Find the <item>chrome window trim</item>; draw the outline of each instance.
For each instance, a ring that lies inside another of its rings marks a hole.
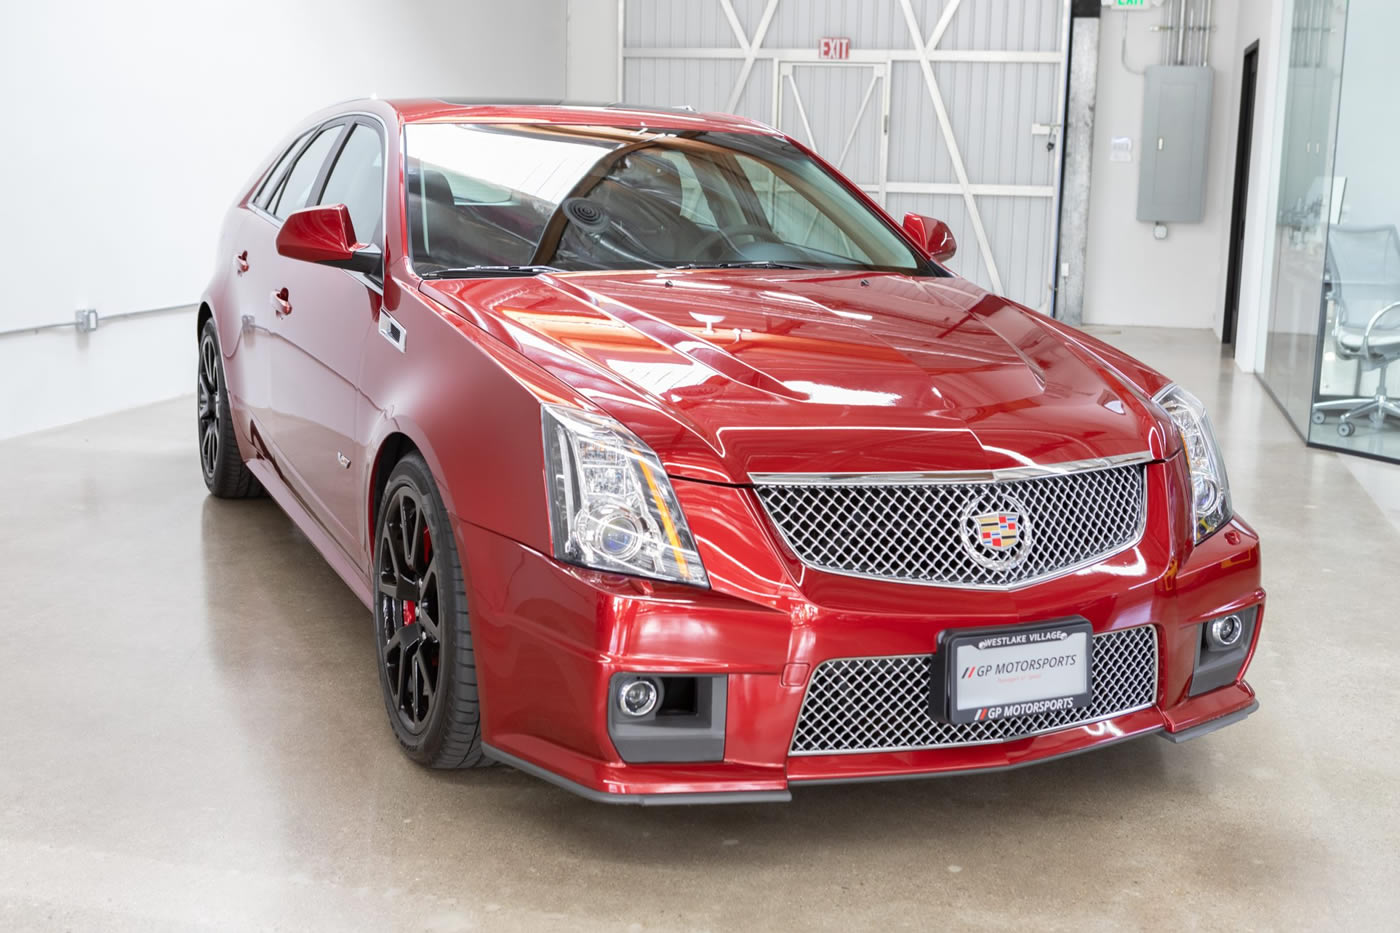
[[[1154,699],[1150,702],[1063,726],[1051,727],[997,739],[916,746],[903,746],[850,750],[793,751],[807,703],[807,695],[819,667],[829,662],[874,661],[928,657],[924,654],[860,656],[839,658],[828,658],[814,664],[803,693],[803,700],[789,740],[788,757],[806,757],[898,753],[1003,744],[1021,739],[1089,726],[1157,706],[1160,694],[1161,640],[1155,624],[1148,623],[1137,626],[1129,626],[1092,633],[1095,638],[1145,628],[1151,632],[1153,647],[1153,665],[1151,681],[1154,685]]]
[[[1016,467],[985,470],[875,473],[749,473],[749,480],[754,485],[919,485],[1003,482],[1049,476],[1094,471],[1129,465],[1150,463],[1160,460],[1148,450],[1131,453],[1048,464],[1030,464]]]
[[[375,114],[361,111],[347,111],[328,118],[313,126],[308,130],[308,134],[314,134],[334,122],[347,118],[363,117],[375,121],[382,130],[381,137],[384,158],[383,183],[383,202],[381,206],[381,237],[383,241],[379,245],[383,251],[388,239],[387,219],[387,207],[390,189],[388,157],[389,153],[388,146],[389,138],[387,125],[381,117]],[[247,201],[245,208],[251,213],[278,228],[285,222],[254,203],[255,198]],[[383,284],[375,281],[365,274],[352,270],[342,270],[381,296],[384,290]],[[386,279],[388,274],[386,261],[384,270]],[[311,135],[308,143],[316,138]],[[388,254],[385,249],[386,260]]]
[[[382,130],[381,139],[384,150],[384,172],[383,185],[384,203],[383,208],[387,208],[389,189],[388,142],[389,138],[387,125],[381,117],[375,114],[361,111],[347,111],[330,117],[309,128],[308,132],[314,134],[328,125],[348,117],[364,117],[375,121]],[[283,221],[254,203],[256,195],[253,199],[249,199],[245,205],[246,210],[278,227],[282,225]],[[387,224],[381,233],[387,241]],[[384,220],[387,221],[387,210],[384,210]]]

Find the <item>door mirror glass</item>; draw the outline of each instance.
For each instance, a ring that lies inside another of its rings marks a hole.
[[[903,219],[903,228],[932,259],[939,262],[945,262],[954,256],[957,248],[956,241],[949,227],[942,221],[924,215],[913,213],[906,213]]]
[[[357,242],[349,210],[343,203],[301,209],[288,215],[276,239],[276,247],[279,254],[288,258],[338,267],[366,273],[377,273],[383,254],[376,248]]]

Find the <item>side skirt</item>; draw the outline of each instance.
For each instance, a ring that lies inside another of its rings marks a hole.
[[[285,484],[266,460],[256,458],[247,461],[247,466],[274,500],[351,590],[368,609],[373,607],[373,594],[370,582],[362,570],[344,551]]]

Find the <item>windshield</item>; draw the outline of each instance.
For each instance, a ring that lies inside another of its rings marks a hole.
[[[809,157],[783,139],[756,134],[565,125],[439,123],[406,127],[407,206],[413,262],[420,275],[467,273],[475,267],[533,267],[572,270],[671,268],[681,266],[746,266],[876,270],[935,275],[942,271],[916,254],[887,223]]]

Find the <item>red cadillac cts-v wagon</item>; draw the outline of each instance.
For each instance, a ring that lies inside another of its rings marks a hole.
[[[228,214],[198,321],[198,432],[204,480],[218,497],[271,494],[371,610],[383,696],[394,735],[413,760],[446,769],[501,761],[601,802],[678,803],[784,800],[800,784],[905,778],[1016,767],[1155,733],[1180,742],[1246,717],[1257,704],[1243,677],[1263,621],[1258,538],[1232,510],[1225,468],[1201,403],[1166,377],[1091,337],[980,289],[942,266],[956,246],[945,224],[912,213],[896,224],[856,186],[794,140],[751,120],[692,112],[427,100],[347,102],[308,119],[257,171]]]

